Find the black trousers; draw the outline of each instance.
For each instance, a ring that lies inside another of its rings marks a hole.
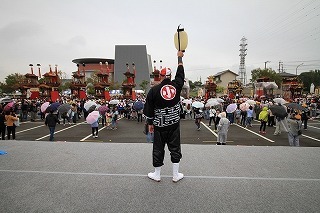
[[[16,127],[14,126],[7,126],[7,136],[8,140],[10,140],[10,136],[12,133],[12,139],[15,140],[15,131]]]
[[[1,139],[4,140],[5,140],[5,138],[6,126],[4,125],[0,125]]]
[[[164,132],[163,129],[165,128],[155,127],[154,132],[153,153],[153,166],[155,167],[159,167],[163,165],[164,158],[165,154],[165,145],[167,144],[171,157],[171,162],[174,163],[179,163],[181,158],[182,158],[181,150],[180,137],[180,124],[173,127],[174,128],[166,129]]]

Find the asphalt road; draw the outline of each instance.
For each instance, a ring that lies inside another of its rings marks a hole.
[[[57,125],[55,133],[55,141],[65,142],[86,142],[109,143],[146,143],[146,137],[143,133],[143,122],[138,123],[136,120],[128,120],[122,117],[118,122],[118,130],[111,130],[101,126],[99,128],[99,138],[91,138],[91,129],[90,125],[85,123],[84,119],[80,119],[77,124],[65,125],[61,124]],[[287,133],[283,132],[280,136],[274,136],[273,133],[275,129],[274,127],[267,127],[266,132],[268,133],[263,135],[258,133],[260,124],[257,120],[253,122],[253,127],[245,128],[239,125],[231,125],[228,135],[227,145],[260,146],[289,146]],[[203,120],[200,131],[197,131],[193,120],[189,120],[181,120],[181,144],[194,144],[211,145],[216,144],[217,134],[213,131],[213,127],[208,127],[208,120]],[[44,121],[38,120],[34,122],[27,121],[22,123],[16,130],[16,140],[31,141],[49,141],[49,129],[44,125]],[[308,127],[307,131],[303,130],[303,134],[300,137],[300,146],[311,147],[320,147],[320,120],[310,120],[308,123]]]

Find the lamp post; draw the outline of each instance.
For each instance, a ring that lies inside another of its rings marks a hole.
[[[175,48],[179,51],[185,52],[186,47],[187,49],[188,41],[188,36],[186,32],[185,32],[183,27],[180,25],[182,24],[180,24],[177,29],[177,31],[174,36],[174,40]]]
[[[302,66],[304,64],[303,63],[299,64],[296,68],[296,77],[297,75],[297,71],[298,67]]]

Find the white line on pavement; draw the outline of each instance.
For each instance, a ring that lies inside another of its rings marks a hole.
[[[235,124],[235,125],[248,131],[266,140],[272,143],[276,142],[272,140],[257,133],[247,128],[245,128],[237,124]]]
[[[42,125],[38,126],[30,128],[23,130],[22,130],[18,132],[15,133],[17,134],[28,131],[34,129],[39,128],[44,126],[46,125]]]
[[[83,122],[75,124],[76,125],[71,125],[71,126],[60,130],[55,132],[54,134],[56,134],[60,132],[62,132],[68,129],[73,128],[85,122],[84,120]],[[49,134],[47,135],[46,135],[40,138],[34,139],[37,141],[50,136],[50,134]]]
[[[308,125],[307,127],[315,128],[316,129],[320,129],[319,127],[312,126]]]
[[[89,135],[84,138],[80,140],[82,142],[86,140],[93,135],[91,134]],[[107,127],[111,126],[110,125],[109,123],[109,126],[105,126],[100,129],[98,129],[98,133],[99,132]],[[118,121],[122,119],[124,117],[120,117],[117,119]]]
[[[91,134],[89,135],[84,138],[80,140],[82,142],[86,140],[87,139],[93,135]],[[98,132],[99,132],[108,126],[105,126],[103,127],[99,129],[98,128]]]
[[[217,134],[212,130],[203,122],[201,120],[201,124],[207,128],[216,138],[217,136]]]
[[[0,170],[0,172],[15,173],[30,173],[47,174],[51,174],[72,175],[78,175],[99,176],[107,176],[126,177],[147,177],[147,175],[145,174],[119,174],[99,173],[91,173],[65,172],[45,171],[40,171],[20,170]],[[314,178],[282,178],[262,177],[246,177],[226,176],[185,176],[185,178],[196,179],[227,179],[248,180],[263,180],[284,181],[320,181],[320,179]],[[160,175],[163,177],[172,178],[172,176],[170,175]]]
[[[320,142],[320,140],[316,138],[311,137],[304,134],[301,135],[304,137],[306,137],[313,140]]]

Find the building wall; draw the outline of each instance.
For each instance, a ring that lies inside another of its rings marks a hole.
[[[84,68],[81,64],[79,67],[81,73],[84,69],[85,71],[85,77],[86,81],[87,79],[93,77],[90,75],[93,75],[96,71],[100,71],[101,70],[107,72],[107,68],[105,64],[104,65],[103,63],[101,68],[100,64],[86,64]],[[109,72],[109,76],[108,80],[110,83],[113,82],[114,64],[108,64]]]
[[[236,75],[235,75],[230,72],[225,72],[227,73],[222,73],[224,74],[220,75],[220,81],[217,81],[217,78],[216,81],[217,86],[221,86],[226,89],[227,89],[228,85],[229,82],[234,80],[236,79]]]
[[[134,61],[136,68],[136,74],[135,81],[136,85],[135,89],[141,89],[139,85],[141,84],[143,80],[150,82],[150,73],[152,72],[152,68],[151,57],[147,53],[146,45],[115,45],[115,56],[114,77],[114,81],[120,84],[125,80],[124,74],[127,70],[126,63],[128,63],[130,68],[130,72],[133,72],[132,68],[132,64]]]

